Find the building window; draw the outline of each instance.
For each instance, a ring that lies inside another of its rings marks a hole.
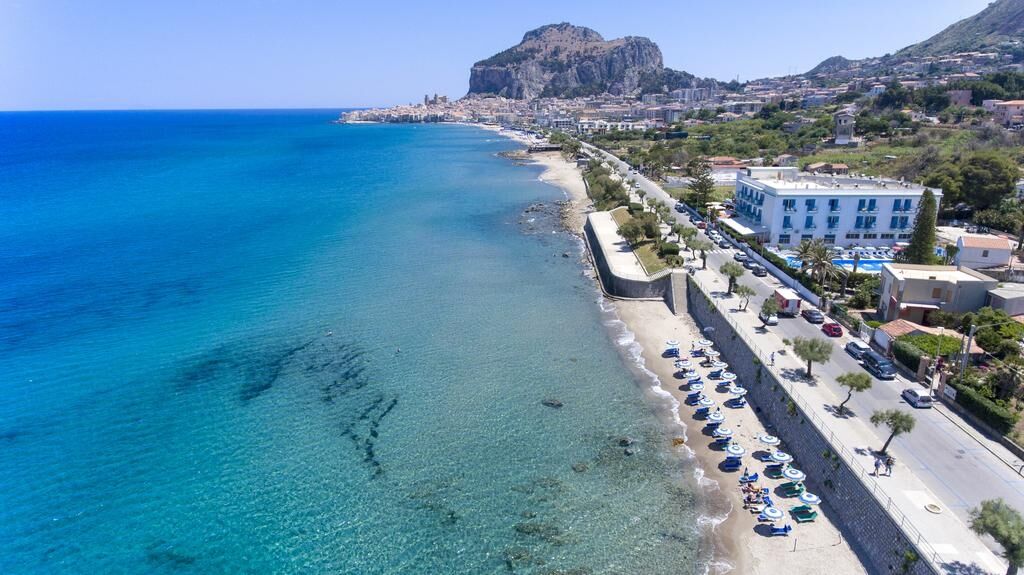
[[[779,240],[778,240],[780,244],[789,244],[791,240],[790,235],[788,234],[780,234],[779,236]]]
[[[987,258],[989,254],[989,250],[983,250],[982,253],[981,257],[986,258]]]
[[[814,199],[806,199],[805,201],[806,211],[812,213],[817,211],[816,200]]]
[[[834,213],[840,211],[840,206],[839,199],[829,199],[829,207],[830,211]]]
[[[838,227],[839,220],[839,216],[829,216],[827,220],[828,228],[830,229],[834,229]]]
[[[823,240],[825,244],[834,244],[835,242],[836,237],[834,234],[830,234],[824,236]]]
[[[902,203],[903,203],[902,199],[895,199],[893,202],[893,209],[892,207],[893,212],[897,212],[902,211]]]
[[[860,229],[864,228],[864,220],[865,220],[864,216],[856,216],[855,228]]]
[[[912,200],[910,199],[905,199],[903,205],[903,212],[907,212],[911,211],[912,207]]]
[[[897,239],[903,240],[906,239],[910,239],[912,236],[912,234],[902,233],[904,234],[898,234]]]
[[[866,216],[865,219],[865,229],[876,229],[877,216]]]
[[[851,239],[853,240],[860,239],[860,234],[858,233],[847,233],[845,237],[847,239]]]
[[[804,227],[808,229],[812,229],[816,228],[816,227],[813,216],[809,215],[805,217],[805,222]]]
[[[788,212],[792,212],[796,211],[795,203],[795,199],[783,199],[783,206],[784,210]]]
[[[783,229],[792,229],[791,216],[784,216],[782,226]]]
[[[804,234],[801,236],[801,240],[811,240],[813,239],[813,235],[811,234]]]
[[[932,293],[931,297],[934,299],[940,299],[942,296],[942,289],[939,287],[937,287],[932,289]]]
[[[909,217],[907,216],[901,216],[899,220],[899,229],[907,229],[909,226]]]
[[[893,229],[899,228],[898,227],[899,216],[892,216],[890,222],[890,228]]]
[[[872,212],[876,212],[877,210],[877,200],[873,198],[868,200],[867,211]]]
[[[867,240],[868,239],[875,239],[877,238],[877,234],[873,233],[867,233],[863,235],[863,239]]]
[[[857,210],[858,212],[862,212],[866,211],[867,200],[865,199],[859,199],[858,202],[858,206]]]
[[[881,240],[882,239],[894,239],[894,234],[892,233],[884,233],[880,235]]]

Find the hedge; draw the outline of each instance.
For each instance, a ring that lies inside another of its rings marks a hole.
[[[632,215],[636,213],[643,213],[644,209],[643,205],[639,203],[629,203],[628,208],[628,212]]]
[[[996,404],[983,396],[976,389],[947,380],[947,385],[953,387],[957,392],[955,401],[971,413],[1001,433],[1005,435],[1012,431],[1019,419],[1020,415]]]
[[[676,256],[680,253],[680,248],[678,244],[665,242],[661,247],[660,252],[661,256]]]
[[[897,340],[893,345],[893,354],[898,361],[912,371],[916,373],[919,368],[921,357],[925,354],[921,350],[912,345],[905,342]]]

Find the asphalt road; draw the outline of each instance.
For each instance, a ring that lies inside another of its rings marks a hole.
[[[894,381],[875,380],[871,390],[855,394],[847,405],[855,417],[868,418],[875,410],[893,408],[912,412],[917,421],[914,431],[894,439],[890,450],[900,463],[912,469],[945,505],[966,521],[969,509],[978,505],[982,500],[999,497],[1024,512],[1024,478],[1004,461],[1016,462],[1019,470],[1023,464],[996,442],[973,437],[937,409],[914,409],[899,397],[902,390],[911,387],[924,390],[920,385],[899,377]],[[829,363],[813,365],[812,372],[817,378],[817,383],[833,391],[838,404],[847,394],[835,381],[840,374],[863,371],[858,361],[844,351],[841,347],[852,338],[846,332],[842,338],[831,338],[836,344]],[[756,277],[748,272],[738,281],[756,290],[757,294],[751,298],[748,313],[755,319],[761,302],[782,285],[774,276]],[[781,318],[779,324],[768,329],[783,338],[806,337],[825,337],[818,325],[812,325],[799,316],[795,318]],[[649,197],[657,198],[672,207],[675,203],[662,188],[638,173],[631,173],[629,166],[618,159],[611,161],[625,177],[634,179]],[[736,249],[714,249],[707,257],[707,269],[718,270],[723,263],[731,261]],[[802,370],[791,352],[786,356],[777,355],[776,364],[793,363],[795,375]],[[886,429],[878,429],[876,445],[855,447],[880,448],[887,437]],[[693,228],[687,215],[672,211],[678,222]],[[765,335],[766,347],[776,341]],[[721,276],[722,291],[728,282]],[[811,306],[806,300],[801,307]]]

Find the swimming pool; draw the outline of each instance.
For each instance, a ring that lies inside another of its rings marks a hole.
[[[891,259],[860,259],[857,265],[857,272],[872,273],[880,273],[883,265],[892,261]],[[854,259],[841,259],[837,258],[832,260],[833,265],[848,271],[853,271],[854,267]],[[798,269],[802,266],[799,259],[792,257],[788,257],[787,260],[789,267]]]

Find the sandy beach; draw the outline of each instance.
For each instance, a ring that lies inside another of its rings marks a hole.
[[[714,547],[713,571],[739,573],[767,574],[781,572],[810,575],[827,571],[832,575],[850,575],[866,573],[858,558],[828,517],[828,505],[820,506],[818,520],[809,524],[797,524],[788,516],[777,524],[791,524],[794,530],[786,537],[769,537],[767,527],[758,527],[757,516],[744,509],[738,481],[740,473],[720,471],[719,465],[725,457],[701,422],[693,418],[694,407],[685,405],[686,388],[680,389],[672,360],[661,358],[665,340],[680,340],[685,355],[690,343],[699,338],[699,331],[690,315],[674,316],[663,302],[611,300],[618,317],[633,335],[641,350],[642,367],[652,373],[659,381],[660,390],[654,390],[673,405],[679,428],[672,445],[682,453],[691,452],[699,468],[697,482],[705,488],[701,494],[709,510],[727,510],[727,517],[723,522],[709,521],[710,532],[706,534]],[[580,236],[587,213],[592,209],[579,169],[556,152],[524,155],[523,159],[544,165],[541,180],[563,188],[569,200],[563,216],[567,229]],[[759,447],[758,437],[769,434],[751,407],[726,410],[728,428],[733,429],[735,441],[752,452]],[[721,405],[732,397],[709,386],[704,393]],[[520,135],[493,127],[484,127],[524,144],[529,142]],[[762,478],[760,486],[774,489],[784,481]],[[763,464],[757,464],[748,457],[745,461],[751,471],[763,472]],[[794,499],[782,499],[779,505],[784,510],[799,503]]]

